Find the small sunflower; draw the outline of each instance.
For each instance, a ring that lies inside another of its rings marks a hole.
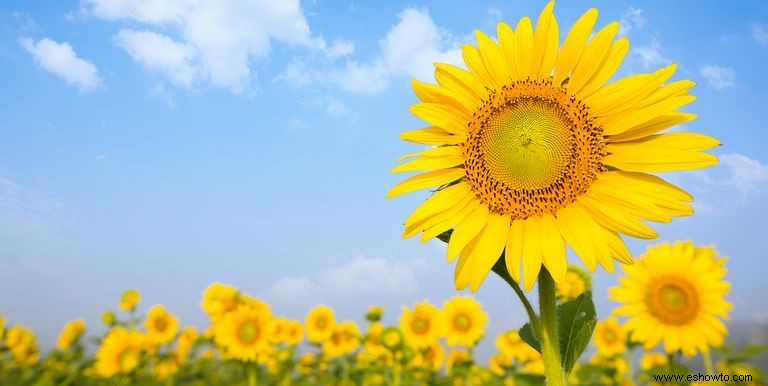
[[[626,335],[624,330],[616,318],[610,318],[596,324],[593,336],[593,341],[600,355],[608,357],[624,352],[626,349],[625,339],[626,341]]]
[[[215,329],[215,340],[217,344],[225,349],[228,357],[240,360],[253,362],[259,360],[261,355],[272,348],[270,344],[271,338],[269,329],[271,317],[271,312],[267,309],[257,309],[242,305],[224,316]]]
[[[335,325],[332,329],[331,335],[323,341],[323,352],[331,358],[346,355],[353,352],[359,345],[359,341],[360,333],[359,329],[355,323],[351,321],[345,321]]]
[[[124,311],[122,312],[133,310],[138,304],[140,300],[140,293],[135,289],[130,289],[123,292],[121,296],[119,307],[120,311]]]
[[[615,314],[628,316],[625,326],[632,340],[642,343],[647,350],[663,342],[664,350],[668,353],[682,351],[684,355],[691,356],[699,352],[708,352],[710,347],[719,347],[724,341],[728,331],[720,318],[727,319],[729,310],[733,307],[724,299],[730,288],[730,284],[724,280],[726,258],[719,256],[713,247],[697,247],[690,241],[666,243],[648,247],[647,252],[633,265],[624,266],[625,276],[620,278],[620,285],[609,289],[609,298],[622,304],[614,310]]]
[[[640,360],[640,369],[647,371],[659,366],[667,366],[668,360],[667,355],[660,353],[645,353]]]
[[[286,320],[284,328],[284,342],[289,345],[292,346],[299,344],[303,339],[303,328],[301,322],[297,320]]]
[[[180,364],[185,361],[195,342],[199,338],[199,333],[195,327],[189,326],[182,329],[177,339],[176,348],[176,354],[177,360]]]
[[[452,349],[448,354],[446,360],[446,371],[450,376],[453,372],[455,366],[460,365],[471,363],[472,360],[469,352],[463,349]]]
[[[56,347],[60,350],[66,350],[70,348],[83,334],[85,330],[85,324],[84,320],[79,319],[68,322],[64,327],[57,340]]]
[[[586,291],[591,289],[591,279],[588,273],[577,266],[573,265],[569,265],[565,277],[561,282],[557,284],[556,289],[558,299],[562,302],[566,302],[576,298]]]
[[[495,345],[499,351],[511,358],[516,359],[522,363],[525,363],[539,358],[541,354],[520,338],[518,330],[510,330],[496,337]]]
[[[149,342],[158,345],[170,342],[175,336],[179,327],[178,319],[170,313],[161,305],[154,305],[149,309],[147,317],[145,320],[144,325],[147,331],[147,337]]]
[[[365,317],[367,321],[372,322],[370,323],[378,322],[381,320],[384,310],[384,308],[380,306],[371,305],[368,310]]]
[[[219,318],[238,307],[239,291],[237,288],[217,282],[208,286],[204,292],[201,306],[206,314],[213,320]]]
[[[445,357],[445,348],[438,343],[422,349],[419,353],[419,358],[421,359],[421,363],[427,368],[434,372],[438,372],[443,365]]]
[[[480,303],[470,297],[465,297],[455,296],[443,304],[443,312],[445,319],[447,344],[450,346],[461,345],[468,347],[472,347],[482,338],[488,318],[487,314],[482,309]]]
[[[628,264],[632,259],[620,234],[652,240],[658,234],[643,221],[670,222],[673,216],[691,215],[691,195],[649,173],[702,168],[717,163],[717,157],[700,151],[719,145],[716,139],[697,133],[676,132],[659,134],[662,130],[695,119],[693,114],[676,111],[696,99],[687,92],[695,84],[687,79],[667,83],[677,67],[673,64],[652,73],[637,74],[609,83],[630,47],[626,37],[616,38],[620,23],[614,21],[593,34],[598,10],[591,9],[578,19],[560,46],[560,31],[553,14],[554,1],[542,10],[535,27],[527,16],[520,20],[515,30],[505,23],[498,23],[498,41],[477,30],[478,47],[464,44],[462,51],[467,70],[445,64],[436,64],[436,85],[413,81],[413,88],[421,102],[409,109],[430,126],[400,134],[404,140],[434,147],[402,158],[416,158],[394,168],[393,172],[422,171],[390,189],[388,197],[437,186],[437,190],[405,222],[404,238],[422,233],[421,241],[429,240],[453,228],[447,250],[448,260],[458,259],[455,270],[455,288],[477,290],[503,251],[510,276],[530,291],[543,264],[558,284],[564,280],[567,269],[566,245],[570,245],[591,271],[599,264],[612,273],[614,259]]]
[[[381,345],[392,352],[397,351],[402,345],[404,341],[404,334],[399,328],[390,326],[390,327],[384,327],[380,333],[380,339]]]
[[[133,330],[128,330],[121,327],[116,327],[107,334],[96,353],[96,360],[95,369],[97,374],[104,377],[109,377],[119,374],[126,374],[134,370],[139,364],[146,345],[146,339],[144,335],[137,331]]]
[[[270,323],[270,335],[272,338],[273,343],[282,343],[285,338],[285,325],[288,320],[284,317],[278,317],[272,319]]]
[[[436,343],[440,337],[444,335],[445,325],[444,315],[439,309],[427,301],[415,304],[413,311],[403,305],[403,310],[400,319],[400,326],[407,344],[416,349],[426,348]]]
[[[335,315],[332,309],[323,305],[317,306],[308,313],[306,317],[305,325],[308,341],[315,343],[321,343],[330,336],[336,323]]]
[[[40,356],[40,350],[34,332],[28,328],[20,325],[15,325],[7,329],[5,338],[5,342],[13,358],[19,363],[25,365],[31,365],[37,362]]]

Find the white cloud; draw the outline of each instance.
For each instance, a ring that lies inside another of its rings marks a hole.
[[[330,59],[335,59],[343,57],[348,56],[354,53],[354,43],[350,41],[346,40],[336,40],[324,50],[326,55]]]
[[[759,160],[753,159],[741,154],[733,153],[720,156],[720,160],[723,165],[728,168],[728,177],[724,180],[720,182],[734,187],[744,197],[759,190],[759,185],[764,182],[768,181],[768,165],[761,163]]]
[[[663,56],[660,51],[661,46],[657,39],[653,38],[649,44],[645,46],[640,46],[634,49],[633,52],[638,55],[642,63],[643,67],[647,69],[653,67],[669,64],[671,61]]]
[[[122,28],[114,38],[115,43],[126,51],[133,59],[149,70],[157,72],[167,77],[173,84],[189,88],[197,77],[200,70],[198,63],[196,63],[197,51],[193,46],[177,42],[165,35],[149,31],[139,31]]]
[[[768,26],[764,24],[758,23],[754,23],[752,26],[752,36],[757,43],[764,47],[768,46]]]
[[[735,70],[731,68],[723,67],[716,65],[706,65],[699,70],[700,75],[706,79],[709,86],[717,90],[736,87],[735,76]]]
[[[237,94],[251,92],[256,75],[250,66],[253,60],[265,58],[269,53],[272,41],[322,50],[327,46],[322,39],[311,35],[307,21],[298,0],[228,0],[212,1],[192,0],[188,1],[172,0],[82,0],[84,11],[97,17],[108,20],[131,20],[168,31],[169,35],[178,35],[177,41],[163,39],[159,34],[149,41],[137,40],[131,47],[135,53],[144,53],[143,59],[158,59],[156,49],[158,45],[174,46],[178,49],[173,57],[164,58],[152,68],[162,65],[164,75],[169,76],[168,65],[193,66],[189,57],[193,49],[197,55],[195,63],[195,79],[228,89]],[[187,80],[183,77],[170,79],[176,83]],[[191,49],[180,49],[181,45]]]
[[[426,260],[420,259],[407,261],[379,258],[368,258],[360,256],[345,264],[322,271],[312,279],[302,276],[280,278],[260,295],[272,304],[291,310],[304,312],[311,307],[319,303],[343,302],[345,306],[358,310],[370,303],[403,299],[417,292],[419,286],[415,274],[426,267]]]
[[[643,10],[639,8],[629,7],[629,9],[621,16],[620,21],[620,25],[618,33],[620,35],[625,35],[629,34],[633,30],[638,29],[642,29],[645,23],[645,19],[643,15]]]
[[[172,91],[167,89],[164,84],[160,83],[150,89],[147,96],[157,98],[164,102],[168,108],[175,108],[175,99]]]
[[[42,68],[57,75],[62,78],[69,84],[77,86],[81,92],[92,91],[102,85],[102,80],[95,65],[89,61],[79,58],[73,49],[71,45],[66,42],[59,43],[49,38],[44,38],[35,42],[31,39],[27,38],[23,38],[19,40],[21,44],[32,56],[36,64]]]
[[[442,62],[454,64],[462,63],[460,50],[449,33],[437,27],[426,10],[408,8],[399,14],[399,22],[391,29],[380,43],[381,50],[375,59],[368,63],[360,63],[356,61],[349,61],[344,69],[333,72],[330,79],[348,92],[379,92],[388,86],[389,79],[394,76],[410,76],[426,81],[433,79],[434,67],[434,62]]]

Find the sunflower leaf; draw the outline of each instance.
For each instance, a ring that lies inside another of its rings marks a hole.
[[[559,305],[557,310],[561,357],[563,368],[567,376],[570,372],[587,346],[590,340],[597,321],[596,313],[592,297],[591,291],[587,291],[571,301]]]
[[[541,349],[540,342],[538,338],[533,331],[530,322],[527,322],[519,331],[519,335],[521,339],[528,344],[537,351],[541,354]]]

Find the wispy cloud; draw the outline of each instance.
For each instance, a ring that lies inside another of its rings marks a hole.
[[[661,55],[661,46],[656,38],[652,38],[651,42],[647,45],[643,46],[639,46],[632,51],[639,57],[644,68],[646,69],[668,64],[672,61]]]
[[[761,184],[768,182],[768,166],[760,161],[738,153],[720,155],[721,162],[728,170],[728,177],[720,182],[733,187],[745,198],[748,195],[758,192]]]
[[[708,64],[702,67],[699,72],[700,75],[707,80],[707,84],[714,89],[719,90],[736,87],[735,77],[736,75],[735,70],[731,68]]]
[[[751,31],[753,39],[759,44],[764,47],[768,46],[768,25],[760,23],[753,23],[752,26]]]
[[[29,38],[23,38],[19,40],[21,45],[31,54],[36,64],[40,67],[62,78],[69,84],[77,86],[81,92],[85,92],[94,90],[98,88],[103,84],[97,68],[92,62],[78,57],[71,45],[67,42],[59,43],[47,37],[35,42]]]
[[[633,7],[629,7],[629,9],[621,16],[620,21],[620,25],[619,29],[618,34],[623,36],[628,35],[631,31],[636,30],[642,29],[646,21],[643,15],[643,10],[639,8]]]
[[[193,46],[175,41],[167,36],[149,31],[139,31],[128,29],[121,29],[114,38],[115,44],[122,48],[131,56],[133,60],[139,63],[147,69],[158,73],[166,77],[175,85],[187,87],[191,87],[192,83],[199,75],[200,70],[198,60],[198,52]]]

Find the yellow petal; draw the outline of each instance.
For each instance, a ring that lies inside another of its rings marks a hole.
[[[424,102],[446,104],[450,105],[460,110],[470,118],[480,104],[478,100],[470,98],[466,93],[456,91],[435,85],[421,82],[415,79],[412,82],[412,86],[417,96]]]
[[[544,8],[540,14],[536,24],[536,28],[533,39],[533,53],[531,65],[531,70],[532,78],[539,80],[546,79],[552,71],[558,50],[559,34],[557,22],[552,12],[554,5],[554,1],[550,1]]]
[[[418,174],[409,178],[398,184],[388,192],[386,197],[389,198],[417,190],[432,187],[444,185],[453,182],[462,178],[465,176],[465,172],[463,168],[450,168],[431,171],[424,173]]]
[[[505,58],[498,45],[486,35],[477,29],[475,33],[478,43],[482,59],[486,69],[493,81],[492,85],[497,88],[509,83],[510,77]]]
[[[473,293],[477,290],[500,257],[505,245],[510,226],[510,221],[507,216],[491,213],[488,218],[487,223],[484,229],[480,234],[478,242],[478,247],[474,248],[471,257],[474,261],[471,274],[470,283],[470,289]]]
[[[420,206],[415,209],[405,222],[406,229],[415,223],[421,222],[425,219],[447,210],[453,207],[463,200],[467,195],[471,193],[471,189],[467,183],[458,183],[437,191],[424,201]]]
[[[479,205],[463,222],[458,225],[452,234],[448,244],[446,255],[449,261],[452,261],[463,249],[484,227],[489,214],[488,206],[484,205]]]
[[[516,42],[516,38],[514,32],[508,24],[500,22],[497,27],[497,31],[500,49],[504,56],[507,64],[510,77],[513,82],[524,78],[521,74],[521,70],[517,61]]]
[[[541,235],[540,235],[543,263],[552,276],[555,281],[559,283],[564,280],[567,270],[567,264],[565,244],[554,218],[551,214],[544,214],[541,218]]]
[[[628,171],[655,172],[696,169],[714,165],[718,160],[716,156],[698,151],[708,149],[721,144],[718,140],[703,134],[694,133],[672,132],[674,133],[659,134],[632,141],[606,144],[606,149],[609,153],[603,160],[604,164]]]
[[[480,79],[486,87],[493,89],[497,88],[498,86],[492,75],[483,62],[480,51],[477,47],[469,44],[465,44],[461,46],[463,59],[469,71]]]
[[[590,271],[595,271],[597,262],[596,255],[592,246],[592,239],[589,233],[589,228],[584,226],[585,221],[592,221],[588,214],[578,205],[570,205],[563,208],[558,211],[556,220],[561,234],[566,241],[581,259]]]
[[[524,229],[523,256],[522,258],[524,287],[526,291],[530,291],[535,283],[537,279],[542,263],[541,254],[542,256],[540,237],[541,229],[539,217],[528,217],[524,223]]]
[[[443,217],[442,214],[438,218],[436,215],[436,222],[429,221],[423,225],[424,232],[420,240],[422,243],[435,237],[463,222],[466,217],[475,210],[478,206],[482,205],[481,201],[468,195],[468,200],[464,205],[464,203],[457,205],[460,209],[449,212],[447,216]]]
[[[441,63],[436,63],[435,78],[440,86],[458,92],[466,94],[471,100],[482,101],[487,97],[488,91],[478,78],[464,69],[452,65]]]
[[[596,120],[603,128],[605,135],[616,135],[630,130],[639,125],[644,124],[659,116],[668,114],[681,107],[694,101],[695,97],[691,95],[684,95],[666,99],[657,103],[629,112],[618,114],[608,117],[598,117]]]
[[[556,59],[554,67],[553,82],[554,86],[560,86],[565,79],[569,76],[580,59],[597,18],[598,12],[594,7],[583,14],[576,22],[568,34]]]
[[[621,64],[625,57],[629,49],[629,41],[624,36],[612,44],[609,52],[602,63],[593,76],[582,89],[578,91],[573,91],[581,98],[590,95],[601,87],[610,79]]]
[[[507,239],[505,250],[505,261],[508,272],[513,279],[518,283],[521,283],[521,260],[523,251],[524,235],[524,220],[513,220],[511,224]]]
[[[655,134],[670,127],[690,121],[698,117],[694,114],[681,112],[674,112],[672,113],[660,115],[646,122],[630,128],[623,132],[609,137],[608,142],[618,142],[635,140]]]
[[[466,139],[466,135],[454,135],[445,130],[438,127],[431,126],[429,127],[407,131],[400,134],[400,138],[406,141],[429,145],[456,145],[461,143]]]
[[[400,165],[394,168],[390,171],[391,173],[408,172],[423,170],[430,170],[450,168],[464,163],[464,157],[459,154],[454,154],[452,155],[437,157],[427,157],[415,159]]]
[[[607,203],[598,201],[587,195],[581,195],[578,200],[581,204],[599,224],[608,229],[624,233],[638,238],[649,239],[653,239],[658,237],[658,233],[635,217]]]
[[[574,69],[567,86],[569,92],[576,94],[586,86],[600,68],[606,56],[609,52],[612,41],[619,27],[619,22],[614,22],[609,24],[595,34],[585,49],[579,61]]]
[[[675,63],[651,73],[637,74],[623,78],[602,87],[590,95],[584,98],[584,102],[589,106],[593,115],[599,117],[610,116],[626,110],[632,111],[635,105],[653,93],[660,86],[674,74],[676,67]]]
[[[431,124],[441,128],[455,135],[465,135],[468,131],[468,124],[471,118],[467,116],[463,113],[446,105],[434,103],[418,103],[410,107],[409,111],[413,114]]]
[[[521,78],[531,77],[533,76],[531,63],[533,55],[533,33],[531,21],[528,17],[522,17],[518,23],[515,34],[516,38],[515,48],[517,53],[516,57],[518,66],[518,72]]]

